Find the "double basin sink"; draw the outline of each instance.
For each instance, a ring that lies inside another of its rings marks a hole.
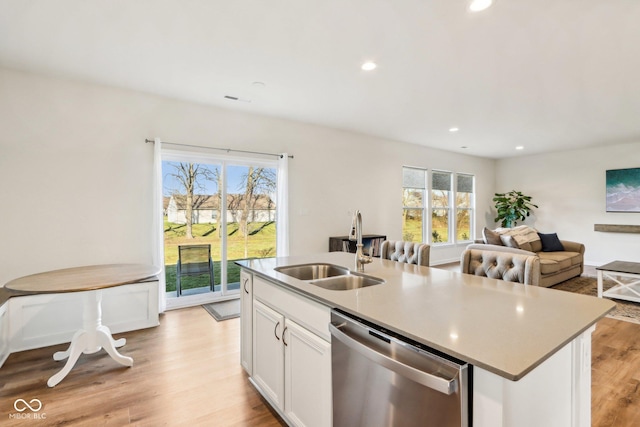
[[[281,273],[300,280],[309,282],[309,284],[332,290],[351,290],[381,284],[385,282],[384,280],[379,278],[360,273],[355,273],[344,267],[332,264],[324,263],[313,263],[311,264],[306,264],[276,267],[275,270]]]

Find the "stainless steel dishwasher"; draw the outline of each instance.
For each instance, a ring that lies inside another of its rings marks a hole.
[[[428,427],[471,426],[470,413],[471,397],[470,393],[471,365],[428,351],[422,346],[376,326],[334,310],[332,314],[330,327],[332,341],[333,427],[417,426]]]

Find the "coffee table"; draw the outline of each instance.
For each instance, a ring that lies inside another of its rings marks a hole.
[[[612,298],[636,302],[640,302],[640,263],[623,261],[615,261],[596,268],[597,272],[597,283],[598,297],[601,298],[604,296]],[[607,291],[603,291],[603,281],[604,277],[613,281],[617,284]],[[621,282],[620,278],[630,278],[630,281]]]
[[[133,366],[133,359],[120,354],[117,349],[127,343],[125,338],[114,340],[108,327],[102,324],[102,312],[101,308],[102,290],[106,288],[136,283],[153,277],[160,273],[160,268],[151,265],[137,264],[110,264],[80,267],[51,271],[18,278],[7,283],[4,288],[20,292],[24,295],[50,293],[82,292],[84,297],[83,312],[83,328],[75,333],[67,350],[54,353],[53,358],[57,361],[67,359],[65,366],[48,380],[47,385],[54,388],[72,369],[81,354],[91,354],[103,349],[117,362],[128,367]]]

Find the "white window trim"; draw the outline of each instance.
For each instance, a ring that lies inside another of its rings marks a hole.
[[[161,154],[161,161],[187,162],[211,164],[221,164],[224,175],[227,166],[256,166],[273,168],[278,169],[278,159],[270,160],[246,156],[234,156],[223,154],[209,153],[205,153],[201,151],[179,150],[162,147]],[[179,298],[166,298],[166,289],[163,289],[161,294],[165,301],[166,310],[177,309],[236,298],[240,295],[239,291],[227,291],[226,295],[219,292],[191,295],[184,295]],[[224,252],[220,265],[226,270],[227,257]],[[223,244],[226,245],[226,221],[223,226]],[[226,218],[226,206],[223,205],[222,217]],[[226,184],[222,188],[223,196],[226,196]],[[164,238],[162,243],[164,246]]]
[[[476,217],[476,178],[475,174],[464,172],[457,172],[441,169],[433,169],[421,167],[404,165],[402,169],[412,169],[424,172],[425,180],[422,209],[423,213],[422,236],[422,241],[436,247],[441,247],[454,246],[473,242]],[[451,187],[449,191],[448,216],[448,226],[449,242],[434,243],[432,234],[433,230],[432,211],[433,213],[432,193],[433,173],[451,173]],[[470,235],[468,240],[458,240],[457,236],[458,232],[457,228],[456,215],[458,208],[456,201],[457,199],[457,183],[459,174],[472,177],[473,181],[473,190],[471,199],[470,208],[462,208],[470,211]],[[417,208],[408,208],[402,203],[402,209],[419,209]],[[402,189],[414,187],[405,187],[403,182]]]

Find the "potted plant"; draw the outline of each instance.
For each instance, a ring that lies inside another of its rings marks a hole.
[[[497,217],[493,220],[497,222],[500,221],[502,227],[510,228],[516,225],[516,221],[520,221],[524,220],[529,216],[533,207],[538,208],[539,207],[531,202],[532,197],[524,195],[518,191],[513,190],[507,193],[495,193],[495,197],[493,199],[497,213]]]

